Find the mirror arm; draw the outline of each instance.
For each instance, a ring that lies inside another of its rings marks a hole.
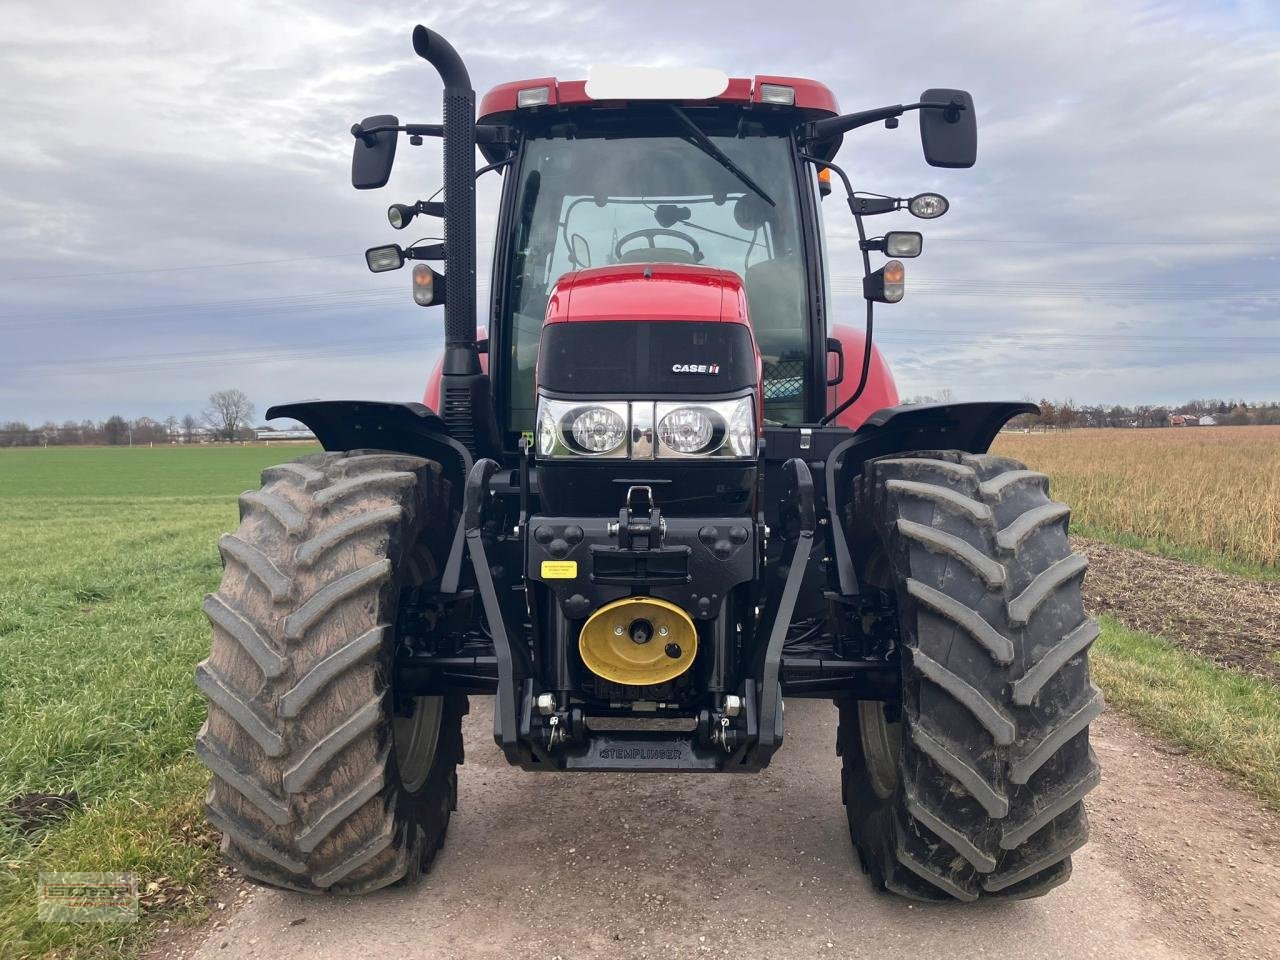
[[[447,260],[445,243],[433,243],[431,244],[412,246],[403,250],[403,257],[407,260],[428,260],[443,261]]]
[[[857,197],[846,172],[831,161],[800,151],[799,156],[804,160],[833,171],[839,176],[846,191],[848,205],[853,215],[858,217],[888,213],[901,209],[903,201],[897,198],[879,197]]]
[[[953,123],[959,121],[960,112],[966,107],[957,97],[948,102],[925,101],[908,104],[897,104],[860,112],[808,122],[802,125],[800,139],[808,143],[825,140],[872,123],[896,118],[909,111],[924,109],[938,109],[946,111],[945,119]]]
[[[412,137],[444,137],[444,124],[423,124],[385,125],[365,127],[358,122],[352,126],[350,131],[353,137],[360,140],[370,147],[374,144],[376,134],[386,132],[405,133]],[[511,142],[510,128],[504,125],[488,124],[477,124],[475,127],[477,144],[506,144]]]
[[[836,173],[841,180],[847,195],[851,199],[855,194],[847,174],[843,169],[831,161],[810,154],[802,151],[798,155],[804,160],[814,164],[822,168],[828,169]]]
[[[500,170],[510,165],[514,159],[514,155],[508,155],[508,156],[489,164],[484,165],[475,171],[475,175],[477,179],[485,173],[495,170]]]
[[[823,425],[829,424],[861,397],[867,386],[873,356],[874,302],[867,298],[862,365],[858,383],[851,394],[818,421]],[[846,173],[838,166],[830,161],[802,152],[800,157],[821,167],[835,171],[845,187],[851,212],[855,220],[859,241],[859,246],[864,268],[864,277],[871,275],[868,240],[863,221],[864,212],[860,212],[858,207],[859,199],[855,197],[851,183]],[[862,202],[880,200],[892,206],[884,210],[873,210],[868,212],[885,212],[899,207],[900,201],[893,198],[867,198]],[[843,382],[843,350],[841,349],[841,375],[839,379]]]
[[[901,104],[889,106],[810,122],[802,125],[801,139],[807,142],[827,140],[857,128],[877,122],[898,117],[909,108]]]

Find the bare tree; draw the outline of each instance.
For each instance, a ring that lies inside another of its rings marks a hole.
[[[1058,409],[1057,405],[1048,399],[1042,398],[1038,404],[1041,410],[1040,421],[1040,425],[1046,428],[1056,423]]]
[[[204,421],[218,438],[233,441],[242,425],[247,426],[254,413],[254,406],[243,391],[236,389],[226,389],[211,394],[209,400],[210,406],[202,415]]]
[[[59,438],[58,439],[59,444],[69,445],[78,444],[86,442],[80,424],[72,420],[67,420],[58,429]]]
[[[199,423],[196,417],[190,414],[185,414],[181,421],[182,433],[183,441],[189,444],[194,442]]]
[[[19,421],[9,421],[0,424],[0,446],[7,446],[12,447],[33,445],[37,442],[34,434],[27,423]]]

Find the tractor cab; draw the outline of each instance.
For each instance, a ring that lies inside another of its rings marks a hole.
[[[666,263],[732,271],[742,279],[749,308],[750,326],[762,359],[762,422],[795,425],[831,420],[853,428],[898,400],[891,372],[862,329],[834,319],[820,203],[830,191],[833,156],[843,138],[838,106],[830,89],[812,80],[774,76],[727,78],[711,70],[613,70],[586,82],[539,78],[500,85],[479,101],[477,146],[503,179],[487,321],[487,372],[494,411],[493,429],[480,431],[508,454],[536,427],[535,367],[547,311],[557,283],[577,271],[630,263]],[[390,222],[402,230],[418,212],[444,213],[446,204],[392,205]],[[424,400],[433,409],[445,410],[441,361],[431,376]],[[907,203],[862,198],[855,215],[889,212]],[[420,264],[414,286],[442,291],[449,282]],[[369,264],[397,265],[415,252],[392,253]],[[357,127],[366,135],[386,118],[370,118]],[[362,140],[352,171],[369,157]],[[868,373],[862,381],[851,374],[856,360]],[[671,303],[668,319],[679,319],[679,303]],[[432,306],[443,301],[438,294],[418,301]],[[964,100],[960,91],[933,91]],[[433,247],[422,255],[448,257]],[[898,257],[918,254],[904,246]]]
[[[705,100],[602,100],[591,97],[588,83],[539,80],[501,86],[480,101],[481,122],[509,124],[520,133],[503,208],[509,226],[495,263],[494,324],[511,332],[501,359],[491,356],[493,374],[514,431],[534,429],[534,366],[548,303],[558,280],[575,271],[624,264],[679,264],[732,272],[741,278],[748,302],[751,329],[763,361],[766,419],[795,424],[821,415],[823,362],[811,363],[813,342],[823,342],[824,272],[815,171],[797,158],[792,133],[798,121],[836,115],[835,100],[826,88],[810,81],[760,77],[723,80],[723,91]],[[643,73],[632,78],[631,92],[644,94],[652,84]],[[680,77],[663,76],[667,93],[682,86]],[[678,300],[671,317],[679,319]]]

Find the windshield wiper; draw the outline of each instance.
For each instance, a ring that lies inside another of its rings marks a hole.
[[[776,203],[765,190],[761,187],[726,154],[704,133],[697,126],[680,107],[669,104],[670,109],[689,133],[690,141],[727,170],[736,176],[741,182],[758,195],[772,207],[776,207]]]

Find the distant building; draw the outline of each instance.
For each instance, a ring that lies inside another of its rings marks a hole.
[[[1216,418],[1212,416],[1204,416],[1199,418],[1199,426],[1214,426],[1218,425]]]
[[[288,429],[281,430],[268,427],[260,427],[255,429],[256,440],[265,441],[277,440],[281,441],[316,440],[313,432],[306,428]]]
[[[187,438],[187,431],[181,427],[171,434],[171,438],[174,442],[181,443],[205,443],[210,442],[213,438],[213,431],[206,427],[202,426],[196,426],[190,430],[190,442]]]

